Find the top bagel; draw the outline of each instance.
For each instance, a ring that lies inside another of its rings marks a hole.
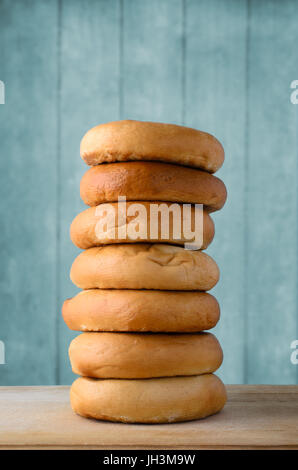
[[[86,133],[81,142],[81,158],[89,165],[95,165],[103,163],[120,162],[140,160],[168,162],[201,169],[213,174],[222,166],[224,159],[224,151],[222,146],[216,138],[205,132],[182,126],[152,122],[148,122],[129,120],[122,120],[99,125],[93,128]]]

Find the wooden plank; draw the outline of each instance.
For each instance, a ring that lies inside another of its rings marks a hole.
[[[56,307],[55,292],[56,210],[56,186],[57,98],[57,2],[32,1],[29,8],[26,2],[18,0],[14,2],[2,1],[0,7],[0,47],[1,78],[6,86],[6,104],[0,106],[0,140],[1,144],[0,175],[0,211],[1,223],[0,240],[1,260],[0,291],[1,301],[0,328],[0,340],[4,341],[7,365],[0,365],[0,384],[55,384],[55,351],[56,347],[55,328]]]
[[[59,253],[57,263],[57,272],[59,289],[57,307],[59,318],[57,335],[59,335],[59,355],[57,383],[70,384],[74,377],[71,371],[67,352],[70,340],[79,333],[69,331],[61,318],[61,306],[65,298],[70,297],[79,290],[69,281],[69,270],[72,263],[79,252],[77,248],[73,246],[69,238],[69,228],[72,220],[79,212],[86,208],[80,199],[79,188],[81,177],[88,168],[81,159],[79,153],[79,147],[81,138],[88,129],[100,123],[119,119],[119,51],[120,37],[119,32],[120,10],[118,1],[107,2],[103,0],[91,0],[86,3],[84,0],[78,0],[74,2],[62,1],[61,20],[61,49],[60,53],[61,79],[60,102],[60,121],[61,129],[59,155],[60,160],[59,175],[60,188],[59,197]]]
[[[262,386],[228,386],[229,401],[223,411],[218,414],[199,421],[161,425],[137,425],[105,422],[81,418],[72,412],[69,402],[69,391],[67,387],[0,387],[0,448],[33,448],[136,449],[203,449],[292,448],[298,449],[298,386]]]
[[[219,374],[226,383],[242,383],[244,379],[244,342],[245,336],[244,325],[245,254],[244,250],[245,236],[245,172],[246,60],[246,3],[236,0],[220,1],[203,1],[187,0],[185,13],[186,39],[186,85],[185,124],[214,134],[221,141],[225,149],[226,159],[223,167],[217,174],[226,184],[228,191],[228,200],[223,210],[214,215],[216,231],[214,241],[207,251],[217,262],[221,270],[221,279],[213,292],[221,306],[221,320],[214,331],[222,345],[225,358]]]
[[[121,91],[122,95],[121,118],[127,118],[143,120],[181,123],[182,117],[182,38],[183,10],[181,0],[152,0],[148,2],[141,2],[137,0],[123,1],[123,33],[122,81]]]
[[[249,383],[296,383],[296,368],[290,361],[290,343],[296,339],[297,327],[297,293],[296,238],[297,202],[297,164],[295,106],[290,103],[290,82],[297,77],[297,51],[295,46],[298,42],[297,22],[298,6],[297,2],[288,0],[283,2],[268,1],[264,2],[252,1],[249,16],[249,66],[248,123],[248,164],[247,173],[248,183],[247,200],[248,214],[247,257],[247,371],[246,378]]]

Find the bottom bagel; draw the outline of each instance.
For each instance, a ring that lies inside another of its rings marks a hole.
[[[227,400],[225,387],[219,378],[212,373],[198,376],[149,379],[139,379],[135,380],[78,378],[73,384],[70,392],[71,406],[76,413],[84,417],[112,421],[117,421],[131,423],[164,423],[186,421],[203,418],[218,412],[223,408]]]

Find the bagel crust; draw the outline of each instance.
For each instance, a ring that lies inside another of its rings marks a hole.
[[[168,162],[202,169],[213,174],[222,166],[224,159],[224,151],[222,146],[216,138],[205,132],[182,126],[152,122],[148,122],[129,120],[123,120],[99,125],[93,128],[86,133],[81,142],[81,157],[88,165],[135,160],[143,160]]]
[[[127,202],[127,211],[134,204],[141,204],[146,212],[146,217],[138,213],[138,218],[143,225],[147,228],[145,237],[140,233],[138,239],[130,238],[128,227],[137,217],[126,215],[125,239],[119,238],[118,233],[119,226],[123,230],[123,224],[120,224],[118,216],[119,203],[110,203],[109,205],[115,215],[110,227],[109,231],[102,231],[98,230],[98,224],[100,217],[98,209],[104,210],[105,204],[89,208],[77,215],[71,224],[70,235],[72,242],[77,246],[82,249],[109,244],[145,242],[153,241],[159,243],[168,243],[177,245],[181,245],[194,240],[187,240],[183,235],[183,206],[177,204],[181,214],[179,218],[181,230],[181,238],[175,238],[173,231],[173,217],[169,217],[169,229],[167,237],[162,236],[161,225],[161,221],[158,222],[158,235],[157,239],[151,240],[150,235],[150,202],[145,201],[141,202]],[[214,236],[214,223],[208,212],[204,210],[202,222],[203,222],[203,243],[200,249],[206,249],[212,241]],[[193,205],[191,208],[191,231],[195,233],[195,209]],[[169,207],[174,203],[154,202],[159,207],[165,206]]]
[[[210,373],[218,369],[222,363],[223,355],[221,347],[215,336],[210,333],[184,334],[126,333],[101,333],[90,332],[80,334],[70,343],[69,354],[73,372],[78,375],[96,378],[122,378],[131,379],[195,375]]]
[[[82,291],[72,298],[65,301],[62,310],[64,321],[71,330],[83,331],[164,332],[197,332],[213,328],[219,320],[220,310],[217,300],[211,295],[204,292],[147,291],[135,290],[91,289]]]
[[[225,405],[227,398],[225,387],[219,378],[212,373],[199,376],[130,380],[79,378],[73,383],[70,393],[71,405],[74,411],[84,417],[117,422],[136,423],[165,423],[187,421],[204,418],[220,411]]]
[[[134,161],[130,162],[114,163],[95,166],[89,169],[82,177],[80,187],[81,198],[88,206],[94,206],[106,202],[117,202],[119,197],[126,197],[126,201],[161,201],[183,203],[203,204],[209,212],[221,209],[226,200],[227,194],[225,185],[220,179],[206,172],[171,164],[155,162]]]
[[[192,290],[206,291],[215,286],[219,279],[219,268],[213,259],[202,251],[189,251],[180,247],[162,244],[122,244],[90,248],[82,252],[75,260],[71,268],[70,277],[74,284],[83,289],[91,289],[95,288],[106,289],[125,289]]]

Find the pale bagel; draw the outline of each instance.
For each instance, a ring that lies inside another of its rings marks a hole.
[[[73,384],[70,393],[71,405],[74,411],[81,416],[103,420],[133,423],[165,423],[186,421],[204,418],[220,411],[225,405],[227,398],[225,387],[219,378],[211,373],[205,375],[184,377],[130,380],[78,378]]]
[[[220,367],[223,357],[221,346],[215,336],[210,333],[182,334],[126,333],[104,332],[90,332],[80,334],[70,343],[69,354],[73,372],[78,375],[96,378],[125,378],[129,379],[178,376],[199,375],[213,372]]]
[[[162,244],[121,244],[90,248],[82,252],[75,260],[71,268],[70,277],[74,284],[83,289],[99,288],[104,289],[135,289],[180,290],[197,290],[206,291],[215,286],[219,278],[219,270],[214,260],[202,251],[190,251],[180,247]]]
[[[179,164],[199,168],[212,173],[216,171],[222,166],[224,159],[224,151],[222,146],[216,138],[205,132],[182,126],[152,122],[148,122],[129,120],[122,120],[99,125],[91,129],[86,133],[81,142],[81,156],[88,165],[96,165],[102,163],[133,160],[154,160]]]
[[[150,242],[167,243],[179,245],[189,242],[194,242],[194,237],[186,236],[183,229],[183,217],[184,209],[182,204],[151,202],[144,201],[140,202],[126,202],[125,224],[119,221],[119,208],[123,205],[116,203],[102,204],[95,207],[91,207],[80,213],[76,216],[71,225],[70,234],[72,242],[81,249],[85,249],[106,244],[130,243],[141,242]],[[203,210],[202,223],[198,228],[198,239],[203,234],[203,244],[198,248],[206,249],[212,241],[214,236],[214,224],[209,214]],[[151,204],[162,210],[165,209],[165,216],[170,215],[165,223],[166,218],[154,218],[154,229],[158,237],[153,239],[154,233],[152,229],[150,233],[153,222],[153,216],[151,219]],[[179,219],[180,237],[175,237],[172,212],[166,212],[172,208],[178,211],[177,221]],[[193,205],[191,208],[190,227],[192,234],[197,232],[195,224],[195,209]],[[142,210],[133,215],[129,215],[130,209],[140,206]],[[110,226],[105,225],[102,229],[100,222],[107,219]],[[124,227],[124,236],[119,236],[119,228],[123,234]],[[133,228],[135,223],[139,224],[136,230]],[[142,228],[146,230],[143,236],[142,232]],[[132,229],[130,235],[130,225]]]
[[[137,161],[133,162],[114,163],[96,166],[89,169],[82,177],[80,187],[81,198],[88,206],[94,206],[106,202],[117,202],[119,196],[125,196],[127,201],[161,201],[183,203],[203,204],[210,211],[220,210],[225,203],[227,195],[224,183],[218,178],[206,172],[167,163]]]
[[[82,291],[72,298],[65,301],[62,310],[64,321],[70,329],[80,331],[99,331],[182,332],[196,332],[211,329],[216,325],[219,319],[220,311],[218,302],[212,295],[202,292],[135,290],[92,289]]]

